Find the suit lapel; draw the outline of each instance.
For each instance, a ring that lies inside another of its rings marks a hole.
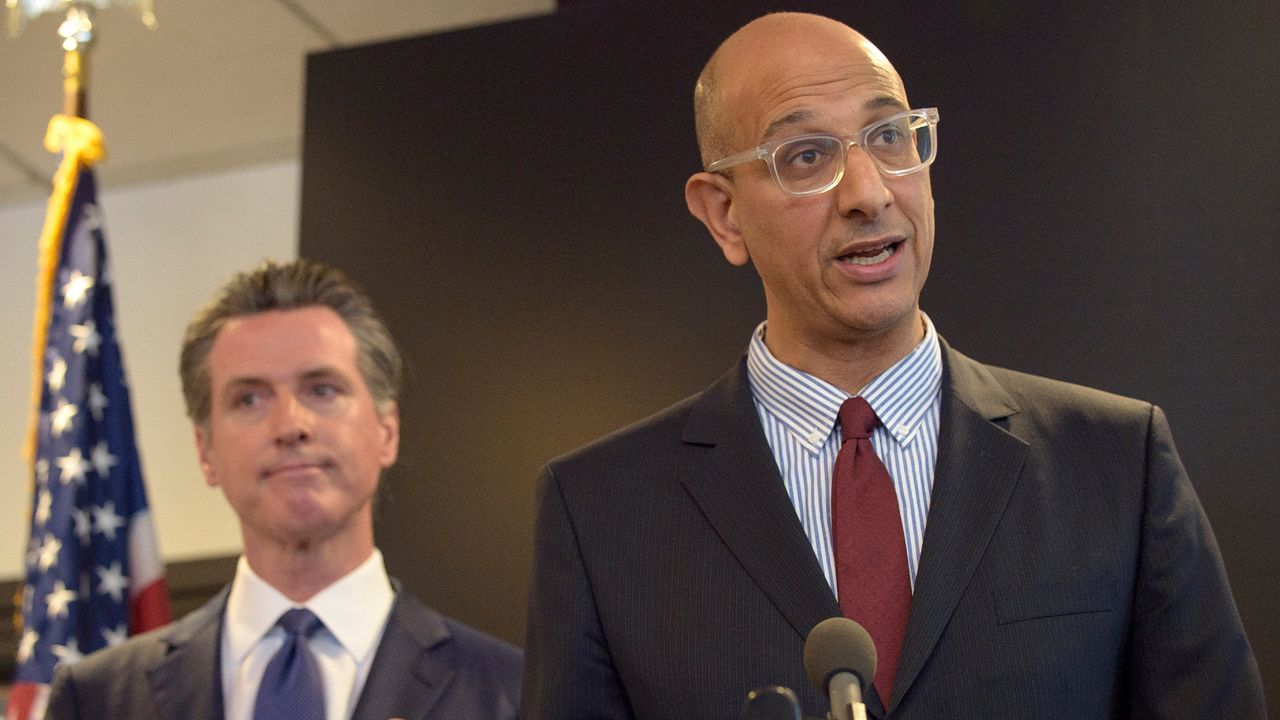
[[[160,720],[219,720],[224,716],[220,661],[221,623],[229,586],[198,610],[180,620],[169,629],[161,641],[166,644],[164,656],[158,664],[146,672]]]
[[[971,578],[1004,511],[1026,456],[1028,445],[993,422],[1019,412],[1016,403],[983,366],[951,349],[943,342],[944,373],[938,455],[930,507],[907,631],[894,685],[891,708],[901,700],[925,664]]]
[[[432,655],[432,650],[451,641],[451,635],[442,617],[399,589],[397,582],[397,597],[351,720],[386,720],[393,717],[417,720],[427,717],[454,677],[455,671]]]
[[[776,463],[767,444],[751,393],[744,359],[703,395],[692,408],[683,438],[690,461],[680,465],[679,478],[718,535],[773,604],[803,639],[819,621],[841,613],[787,494]]]

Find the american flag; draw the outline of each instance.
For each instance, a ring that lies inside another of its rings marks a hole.
[[[37,319],[36,367],[40,367],[38,420],[35,424],[34,487],[22,606],[23,624],[17,656],[18,665],[6,719],[42,718],[54,669],[61,663],[72,663],[95,650],[123,642],[127,635],[160,626],[169,620],[168,600],[135,443],[129,395],[113,316],[112,283],[93,174],[83,160],[65,168],[55,186],[46,232],[41,271],[47,279],[37,300],[37,318],[47,317],[44,342],[39,342],[42,322]],[[83,119],[58,117],[77,131],[87,131],[97,141],[97,128]],[[59,189],[72,196],[58,203]]]

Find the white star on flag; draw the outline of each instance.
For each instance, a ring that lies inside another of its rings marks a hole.
[[[57,558],[62,548],[62,542],[50,533],[46,538],[40,549],[38,562],[41,570],[46,571],[57,563]]]
[[[52,495],[47,489],[38,489],[38,497],[34,519],[37,525],[43,526],[49,519],[51,515]]]
[[[67,614],[68,605],[77,598],[77,593],[67,588],[62,580],[56,580],[53,591],[45,596],[47,607],[47,616],[54,619]]]
[[[37,482],[41,485],[47,486],[48,482],[49,464],[47,459],[42,458],[35,463],[35,465]]]
[[[105,480],[109,477],[110,469],[118,463],[117,457],[110,453],[108,446],[106,441],[100,441],[91,452],[92,463],[99,477]]]
[[[34,568],[39,558],[40,544],[34,534],[29,539],[25,556],[27,566]]]
[[[17,659],[19,663],[24,662],[30,657],[38,640],[39,636],[34,630],[26,630],[22,636],[17,654]]]
[[[128,579],[122,572],[120,563],[115,561],[110,568],[100,567],[95,569],[99,579],[99,593],[108,594],[117,602],[123,600],[123,592],[129,585]]]
[[[93,418],[97,421],[101,421],[103,416],[103,411],[109,404],[108,399],[104,393],[100,384],[95,382],[91,384],[89,388],[88,403]]]
[[[84,324],[71,326],[69,331],[74,339],[72,347],[75,352],[82,354],[87,351],[92,356],[96,356],[102,340],[101,335],[97,332],[94,320],[86,320]]]
[[[124,642],[127,637],[127,629],[122,626],[116,628],[102,627],[102,635],[108,647],[114,646]]]
[[[63,359],[55,354],[51,353],[54,358],[46,378],[49,387],[52,392],[56,394],[61,392],[65,384],[67,365]]]
[[[91,521],[89,513],[80,509],[73,510],[74,533],[80,540],[82,544],[89,541],[91,533]]]
[[[67,283],[62,286],[64,308],[70,309],[75,307],[85,300],[88,290],[93,288],[95,280],[91,277],[84,275],[78,270],[73,270]]]
[[[72,427],[74,418],[78,413],[78,408],[75,404],[67,402],[65,399],[60,399],[58,406],[50,413],[50,431],[53,437],[57,438]]]
[[[125,520],[115,512],[113,501],[109,501],[92,509],[94,528],[105,535],[109,539],[114,540],[117,529],[125,525]]]
[[[69,637],[65,645],[54,645],[52,649],[53,654],[60,658],[60,663],[68,665],[73,664],[83,658],[83,654],[79,651],[77,638],[73,636]]]
[[[90,469],[91,465],[82,455],[79,447],[73,447],[68,455],[61,457],[56,460],[60,470],[60,480],[65,485],[72,481],[81,482],[85,481],[85,473]]]

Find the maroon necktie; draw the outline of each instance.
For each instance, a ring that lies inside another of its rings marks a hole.
[[[911,599],[911,589],[907,566],[905,542],[895,488],[885,467],[875,453],[869,438],[871,431],[880,421],[863,397],[846,399],[839,412],[842,446],[837,456],[832,483],[832,536],[836,566],[839,603],[844,616],[861,623],[874,641],[877,653],[876,687],[884,704],[888,706],[905,632]]]

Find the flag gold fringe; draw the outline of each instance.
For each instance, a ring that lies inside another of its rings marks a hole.
[[[34,465],[40,415],[40,404],[44,379],[44,363],[54,284],[68,212],[75,192],[80,169],[92,166],[105,155],[100,128],[83,118],[60,114],[51,118],[44,142],[45,148],[52,153],[62,152],[62,159],[53,181],[53,189],[48,205],[39,244],[39,256],[36,282],[37,294],[35,307],[32,358],[33,363],[28,432],[24,450],[28,465]]]

